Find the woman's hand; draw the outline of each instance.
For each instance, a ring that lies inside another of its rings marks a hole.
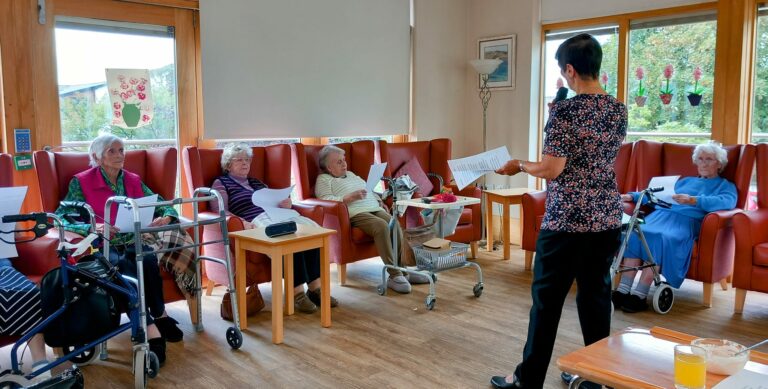
[[[170,223],[172,219],[168,216],[163,216],[165,217],[159,217],[154,219],[149,225],[149,227],[153,227],[162,226],[166,225]]]
[[[505,175],[513,176],[521,172],[520,167],[520,161],[517,159],[512,159],[507,162],[499,169],[495,171],[495,173]]]
[[[255,228],[255,225],[253,223],[243,220],[242,221],[244,230],[245,229],[251,229]]]
[[[97,223],[96,222],[95,227],[96,232],[103,235],[104,234],[104,230],[105,224],[101,223]],[[116,227],[111,225],[109,226],[110,236],[114,236],[116,234],[120,232],[120,230]]]
[[[290,197],[278,203],[278,207],[283,208],[291,208],[292,206],[292,202]]]
[[[624,202],[632,202],[633,200],[633,196],[628,194],[622,194],[621,196],[621,200]]]
[[[352,202],[366,198],[367,192],[365,189],[360,190],[354,191],[347,195],[343,197],[343,202],[347,204],[351,203]]]
[[[695,196],[691,196],[686,194],[674,194],[676,195],[672,195],[672,199],[682,205],[689,205],[694,206],[697,204],[697,200]]]

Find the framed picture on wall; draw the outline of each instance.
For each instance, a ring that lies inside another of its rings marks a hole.
[[[478,41],[480,59],[499,59],[502,61],[498,68],[489,76],[488,83],[489,88],[515,89],[515,83],[516,34],[506,36],[483,38]],[[478,85],[482,86],[482,80],[480,80]]]

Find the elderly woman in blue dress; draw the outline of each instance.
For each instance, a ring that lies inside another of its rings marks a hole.
[[[692,159],[698,170],[698,177],[685,177],[677,181],[673,198],[679,204],[673,204],[669,209],[659,207],[645,218],[645,224],[641,226],[654,260],[659,264],[662,274],[671,287],[679,288],[688,272],[694,240],[698,237],[702,221],[706,214],[714,211],[733,209],[737,201],[737,191],[734,184],[719,176],[727,163],[727,153],[719,144],[711,142],[696,146]],[[623,273],[620,284],[612,296],[615,307],[629,313],[639,312],[649,308],[646,300],[654,275],[651,268],[647,268],[642,271],[638,284],[632,289],[636,271]],[[631,267],[638,266],[648,257],[638,237],[633,234],[625,251],[624,265]],[[622,195],[622,201],[637,201],[639,193],[634,192]]]

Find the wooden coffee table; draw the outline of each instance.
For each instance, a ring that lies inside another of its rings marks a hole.
[[[272,341],[276,344],[283,343],[283,287],[280,281],[284,279],[285,291],[286,313],[291,316],[294,312],[293,253],[299,252],[316,248],[320,248],[321,307],[321,326],[326,327],[331,327],[330,288],[330,241],[330,235],[335,234],[335,230],[298,224],[296,233],[272,238],[266,236],[264,227],[228,233],[229,237],[234,241],[236,266],[235,283],[238,306],[240,329],[247,329],[246,288],[246,252],[251,251],[267,255],[271,260],[272,296]]]
[[[502,231],[503,257],[506,260],[510,258],[510,205],[517,205],[521,204],[522,195],[529,192],[534,191],[534,189],[524,188],[509,188],[511,189],[487,190],[483,192],[486,197],[486,227],[487,251],[493,251],[493,224],[492,215],[493,203],[500,203],[503,208],[503,212],[501,221]],[[520,209],[519,230],[522,240],[523,216],[522,209]],[[526,269],[530,268],[527,264]]]
[[[648,329],[630,327],[605,339],[561,357],[556,362],[560,369],[590,381],[618,389],[665,388],[674,387],[674,346],[678,344],[687,344],[699,337],[659,327]],[[763,374],[768,374],[768,354],[752,350],[750,360],[744,368]],[[726,378],[726,376],[707,373],[706,387],[710,388]]]

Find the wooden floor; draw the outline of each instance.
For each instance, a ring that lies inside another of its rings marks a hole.
[[[531,275],[523,269],[523,253],[513,246],[511,261],[501,261],[499,252],[481,254],[479,260],[485,275],[485,293],[478,299],[471,295],[477,274],[471,268],[439,274],[436,308],[427,312],[424,303],[428,285],[415,286],[412,294],[379,296],[375,291],[381,272],[380,260],[373,259],[348,266],[348,285],[340,288],[336,281],[336,270],[333,266],[333,294],[342,304],[333,310],[333,326],[321,328],[319,313],[310,315],[298,313],[285,319],[285,344],[271,344],[270,307],[250,318],[242,349],[233,352],[224,339],[225,330],[230,324],[219,319],[219,303],[225,288],[217,288],[213,296],[204,298],[204,332],[194,333],[184,303],[175,303],[168,306],[169,313],[179,320],[185,335],[183,343],[169,344],[167,362],[156,379],[149,381],[152,388],[284,388],[314,387],[353,388],[487,388],[490,376],[511,372],[520,359],[527,332]],[[688,280],[676,294],[676,304],[668,315],[660,315],[651,311],[637,314],[614,313],[612,328],[617,330],[630,326],[661,326],[707,337],[723,337],[745,344],[752,344],[768,336],[768,294],[748,293],[744,315],[733,315],[734,292],[716,289],[713,309],[700,306],[701,284]],[[83,368],[87,388],[123,388],[132,386],[129,337],[124,335],[109,342],[110,358]],[[545,388],[563,388],[554,362],[557,357],[583,346],[572,292],[565,304],[556,345]],[[260,286],[266,302],[270,301],[270,287],[266,284]],[[9,348],[5,348],[0,363],[7,368]]]

